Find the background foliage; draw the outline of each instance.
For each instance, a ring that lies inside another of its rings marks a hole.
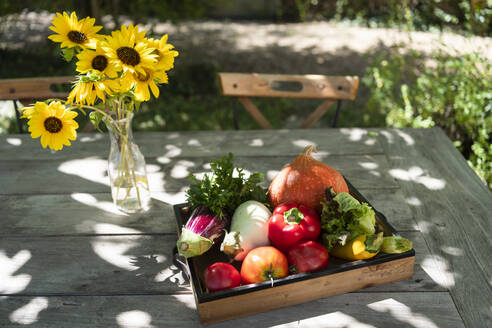
[[[355,104],[344,104],[340,121],[342,126],[442,127],[477,173],[492,189],[492,86],[491,63],[479,54],[457,55],[451,51],[448,45],[442,45],[441,50],[430,54],[408,50],[405,44],[391,49],[380,49],[367,53],[367,69]],[[422,30],[427,31],[451,30],[459,34],[492,36],[492,0],[274,0],[270,1],[250,0],[206,0],[202,1],[184,0],[135,0],[131,1],[109,0],[78,1],[74,0],[30,0],[20,1],[0,1],[0,22],[5,17],[15,15],[23,11],[41,11],[76,10],[80,17],[93,16],[100,23],[102,17],[111,17],[116,26],[123,17],[130,18],[136,23],[155,21],[173,21],[196,19],[231,19],[268,20],[274,22],[300,22],[318,20],[327,20],[371,27],[394,27],[408,31]],[[178,58],[176,67],[170,74],[170,84],[162,87],[160,99],[142,105],[140,114],[135,117],[135,129],[147,131],[205,130],[234,129],[233,112],[237,110],[237,119],[241,129],[254,129],[259,127],[232,97],[221,97],[216,80],[216,73],[225,70],[221,63],[198,60],[181,62]],[[10,65],[0,65],[0,78],[73,75],[73,67],[60,59],[56,47],[35,47],[0,49],[0,62]],[[317,106],[317,101],[284,99],[260,99],[255,102],[275,128],[299,126],[300,118]],[[0,132],[16,133],[15,117],[0,119]],[[330,111],[315,127],[327,127],[331,125],[333,111]],[[236,71],[247,71],[247,67],[238,66]],[[85,124],[84,117],[80,114],[81,126]],[[364,75],[364,72],[347,72],[353,74]]]
[[[389,52],[376,57],[363,80],[372,92],[368,101],[368,111],[384,115],[387,125],[398,128],[405,127],[423,128],[438,126],[442,128],[469,162],[476,172],[481,177],[492,187],[492,65],[478,54],[471,54],[455,57],[442,50],[428,57],[416,52],[403,52],[403,47],[396,47]]]

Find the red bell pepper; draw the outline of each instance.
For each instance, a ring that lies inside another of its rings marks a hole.
[[[273,245],[285,252],[301,241],[316,240],[320,234],[321,228],[319,217],[316,212],[316,211],[304,205],[293,202],[288,202],[278,205],[275,209],[272,216],[269,221],[268,230],[268,236]]]

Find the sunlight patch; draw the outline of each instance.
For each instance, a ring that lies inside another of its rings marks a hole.
[[[393,136],[390,132],[386,131],[379,131],[378,133],[382,135],[386,138],[388,144],[393,144],[394,141]]]
[[[135,234],[142,233],[141,231],[134,229],[126,227],[122,227],[118,225],[106,223],[96,223],[94,226],[94,230],[96,234]]]
[[[178,147],[174,145],[166,145],[165,147],[167,151],[167,153],[163,156],[168,157],[176,157],[180,155],[181,155],[182,151],[181,148]]]
[[[184,187],[182,191],[176,192],[161,192],[153,194],[153,198],[162,202],[169,204],[177,204],[182,203],[186,201],[186,197],[185,193],[188,188]]]
[[[9,318],[11,322],[24,325],[29,325],[34,323],[38,321],[38,316],[41,311],[45,310],[48,306],[48,299],[44,297],[37,297],[32,299],[29,303],[21,307],[10,314]]]
[[[181,179],[186,178],[188,177],[190,173],[189,168],[192,168],[194,165],[194,163],[190,161],[185,160],[181,160],[176,163],[172,169],[170,174],[173,178],[177,179]]]
[[[171,296],[176,299],[182,304],[184,304],[187,308],[195,310],[196,308],[196,304],[194,300],[194,297],[191,295],[181,294],[183,295],[176,294]]]
[[[461,249],[456,247],[448,246],[443,246],[442,245],[441,250],[447,254],[454,256],[462,256],[464,255],[464,251]]]
[[[260,147],[264,146],[264,143],[262,139],[256,138],[258,139],[253,139],[249,144],[249,146],[254,147]]]
[[[330,327],[336,327],[359,328],[371,328],[375,326],[359,321],[355,318],[340,311],[335,312],[331,313],[308,318],[303,320],[303,324],[307,326],[320,327],[325,327],[328,321]]]
[[[84,159],[70,160],[64,162],[58,166],[58,171],[63,173],[80,177],[86,180],[98,183],[109,186],[109,178],[107,175],[108,161],[95,157],[89,157]]]
[[[157,162],[162,164],[166,164],[170,163],[172,158],[179,156],[182,152],[181,148],[178,147],[174,145],[166,145],[165,148],[168,151],[162,156],[157,157]]]
[[[102,139],[102,135],[98,134],[93,134],[89,136],[85,135],[80,138],[78,138],[78,141],[83,142],[91,142],[96,141]]]
[[[358,128],[352,128],[348,129],[346,128],[342,128],[341,130],[340,128],[341,133],[348,135],[349,135],[349,140],[352,141],[361,141],[363,137],[367,135],[367,130],[362,129]]]
[[[121,212],[114,206],[112,202],[106,201],[100,201],[96,199],[93,195],[86,193],[72,193],[71,198],[85,205],[92,207],[97,208],[106,212],[120,216],[128,216],[128,214]]]
[[[15,271],[16,272],[30,260],[32,256],[31,252],[28,250],[21,250],[15,255],[11,258],[8,257],[4,250],[0,250],[0,293],[5,294],[13,294],[21,292],[27,287],[31,280],[32,276],[28,274],[22,274],[14,275]]]
[[[173,265],[169,266],[171,267],[166,268],[158,273],[155,277],[154,280],[156,282],[163,282],[167,280],[175,284],[180,286],[184,284],[185,284],[186,280],[184,279],[183,272]]]
[[[140,245],[139,239],[142,238],[137,236],[133,237],[120,238],[109,236],[100,236],[93,239],[91,243],[94,253],[107,262],[115,266],[128,271],[132,271],[137,269],[132,263],[132,259],[134,256],[127,251]]]
[[[190,139],[187,144],[187,145],[197,147],[201,147],[202,145],[198,139]]]
[[[123,312],[117,315],[116,320],[119,326],[127,328],[128,327],[134,328],[147,327],[145,328],[152,327],[156,327],[152,325],[151,326],[152,318],[149,313],[138,310]]]
[[[448,262],[445,258],[435,255],[428,255],[422,262],[421,266],[428,275],[439,285],[446,288],[451,288],[455,286],[455,277],[453,273],[449,271],[449,267]]]
[[[414,197],[410,197],[405,199],[407,203],[408,204],[414,206],[421,206],[422,204],[422,203],[418,198]]]
[[[161,168],[160,167],[159,165],[151,164],[146,164],[146,170],[148,174],[153,173],[159,172]]]
[[[300,148],[303,148],[309,145],[312,145],[318,148],[317,144],[315,142],[307,140],[300,139],[298,140],[292,141],[292,143],[295,147],[296,146]]]
[[[395,130],[398,135],[404,140],[407,145],[411,146],[415,144],[415,142],[413,138],[408,134],[404,132],[401,130]]]
[[[431,177],[427,175],[424,175],[424,171],[420,167],[414,166],[407,170],[401,169],[393,169],[389,170],[390,175],[395,178],[400,180],[407,181],[412,181],[423,185],[427,188],[431,190],[439,190],[444,189],[446,184],[445,180],[440,179]]]
[[[378,168],[380,166],[376,163],[372,162],[359,162],[358,164],[362,167],[369,170],[373,170]]]
[[[14,146],[20,146],[22,144],[22,140],[19,138],[6,138],[7,143]]]
[[[391,298],[366,305],[371,309],[378,312],[388,312],[395,318],[399,321],[407,323],[413,327],[420,328],[436,328],[438,327],[432,320],[421,314],[413,312],[411,308],[406,305]],[[399,326],[397,323],[395,326]]]

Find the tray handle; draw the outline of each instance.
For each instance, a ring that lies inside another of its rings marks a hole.
[[[188,282],[191,281],[191,276],[188,265],[187,266],[186,260],[183,256],[179,255],[176,245],[173,249],[173,264],[181,270],[187,278]]]

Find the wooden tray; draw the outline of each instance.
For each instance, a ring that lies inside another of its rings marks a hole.
[[[341,294],[372,286],[379,285],[409,278],[413,275],[415,254],[414,249],[400,254],[387,254],[381,253],[369,260],[347,261],[331,257],[327,268],[315,272],[290,275],[284,278],[274,280],[273,287],[270,281],[242,286],[223,291],[207,293],[203,279],[203,272],[211,264],[217,262],[229,262],[228,257],[219,250],[222,241],[220,238],[209,251],[200,256],[186,259],[187,267],[182,268],[189,277],[201,323],[208,324],[262,312],[278,308],[301,303],[329,296]],[[394,228],[390,225],[383,214],[379,212],[346,180],[351,194],[360,201],[368,203],[376,212],[376,231],[383,231],[385,236],[398,235]],[[174,205],[178,234],[187,221],[191,210],[188,203]],[[241,262],[234,262],[233,264],[239,271]],[[184,261],[178,259],[176,263],[184,263]]]

